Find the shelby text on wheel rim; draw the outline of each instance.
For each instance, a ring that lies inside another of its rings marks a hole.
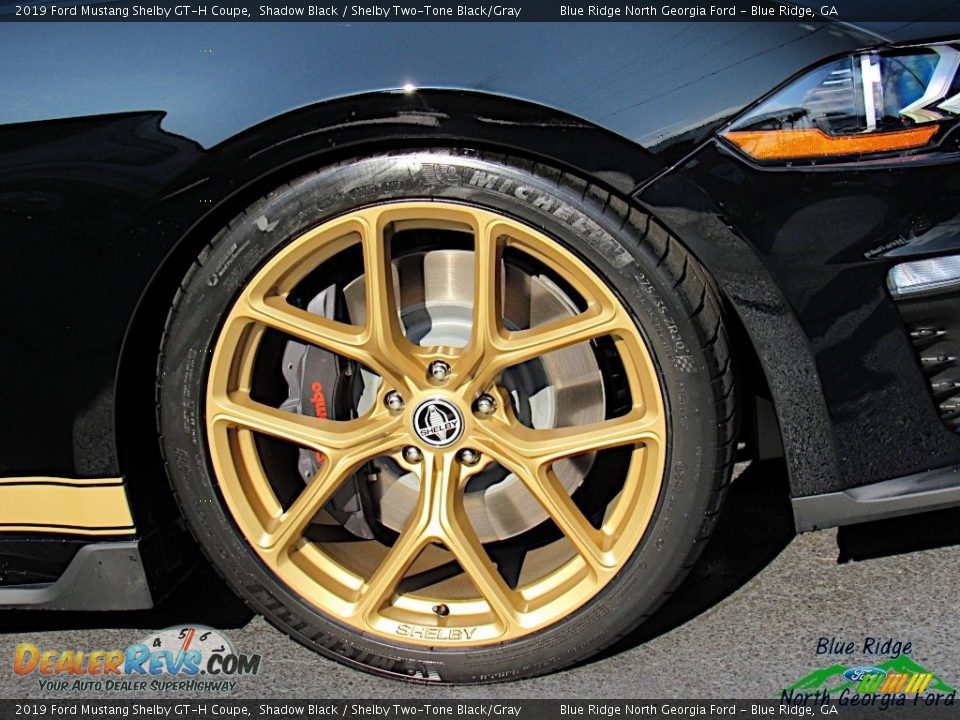
[[[466,205],[427,201],[389,203],[358,210],[329,221],[293,239],[267,261],[240,292],[224,322],[212,356],[206,394],[206,432],[215,476],[233,519],[263,564],[291,589],[334,620],[362,633],[419,645],[461,647],[518,639],[555,623],[596,597],[633,554],[650,522],[662,483],[667,445],[665,409],[655,365],[634,320],[602,278],[556,240],[505,215]],[[405,328],[391,237],[405,228],[425,228],[470,239],[473,265],[468,338],[462,347],[415,343]],[[619,411],[583,425],[536,428],[518,418],[515,397],[501,380],[510,369],[574,346],[596,347],[601,341],[616,358],[622,400]],[[374,399],[357,417],[321,420],[261,402],[255,390],[259,354],[268,333],[276,333],[351,361],[376,380]],[[342,485],[372,463],[386,463],[415,479],[416,494],[402,525],[381,538],[336,543],[317,539],[311,530]],[[465,503],[471,481],[495,465],[506,470],[556,531],[556,542],[533,542],[524,551],[532,561],[511,575],[475,528]],[[514,331],[504,322],[506,259],[508,253],[559,277],[579,302],[568,316]],[[288,301],[292,293],[316,269],[349,250],[362,260],[364,319],[357,324],[311,312]],[[574,493],[559,480],[556,464],[614,450],[622,454],[620,479],[606,506],[588,518],[577,498],[591,492],[589,479]],[[257,440],[260,436],[308,450],[321,460],[315,474],[291,497],[277,491]],[[455,570],[426,583],[412,582],[442,565]]]

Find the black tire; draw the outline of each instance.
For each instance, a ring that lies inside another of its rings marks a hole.
[[[719,300],[706,273],[693,257],[655,221],[608,192],[558,170],[521,160],[466,151],[430,150],[362,158],[317,171],[273,191],[238,216],[202,250],[173,302],[162,344],[157,387],[159,428],[169,476],[184,514],[199,543],[231,587],[270,622],[301,643],[333,659],[376,674],[419,681],[458,683],[490,682],[532,676],[565,667],[608,646],[647,618],[675,589],[698,556],[713,527],[730,475],[735,444],[736,414],[732,361]],[[222,502],[209,460],[202,413],[208,363],[223,319],[239,289],[267,258],[287,241],[327,219],[365,205],[394,199],[442,199],[484,206],[529,223],[568,247],[609,282],[636,320],[654,356],[668,410],[667,470],[653,519],[626,567],[597,596],[562,620],[530,636],[500,644],[474,647],[468,651],[407,645],[359,634],[321,613],[275,578],[253,553]]]

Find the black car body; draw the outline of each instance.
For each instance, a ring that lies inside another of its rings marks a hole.
[[[802,531],[960,504],[960,276],[936,292],[896,296],[888,287],[890,270],[903,263],[960,254],[960,130],[944,129],[935,146],[921,151],[816,162],[765,163],[747,157],[722,135],[753,106],[829,60],[864,51],[956,39],[949,25],[919,24],[889,39],[836,23],[674,23],[656,24],[443,24],[333,24],[3,25],[0,49],[0,282],[5,300],[0,327],[0,374],[5,380],[0,413],[0,494],[35,484],[129,500],[129,517],[44,520],[41,507],[19,510],[0,499],[0,606],[85,609],[145,607],[165,593],[176,550],[169,545],[179,516],[165,480],[154,417],[156,359],[171,299],[202,244],[251,201],[305,171],[371,152],[443,147],[467,147],[569,169],[655,216],[705,266],[729,310],[741,366],[742,442],[755,457],[785,456],[797,529]],[[96,590],[82,570],[101,562],[98,579],[122,592]]]

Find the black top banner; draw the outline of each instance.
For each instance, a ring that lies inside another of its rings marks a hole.
[[[831,21],[898,23],[944,23],[944,33],[956,31],[948,25],[960,22],[960,0],[918,0],[907,3],[900,0],[801,0],[797,3],[778,3],[761,0],[716,0],[712,2],[645,0],[509,0],[498,3],[479,0],[331,0],[227,0],[215,3],[153,1],[129,2],[125,0],[84,2],[65,0],[59,2],[13,3],[3,0],[0,4],[0,22],[37,22],[103,21],[112,22],[270,22],[472,22],[750,22]]]
[[[513,700],[425,700],[313,699],[239,700],[213,697],[205,699],[187,698],[176,700],[79,698],[74,700],[31,699],[18,701],[0,700],[0,717],[39,720],[97,720],[103,717],[140,717],[197,720],[208,718],[255,718],[259,720],[395,720],[399,718],[434,720],[471,718],[501,720],[626,720],[651,717],[699,718],[836,718],[842,720],[872,720],[876,718],[914,718],[928,720],[956,717],[955,699],[936,703],[916,702],[912,699],[889,703],[871,702],[791,702],[766,699],[760,700]]]

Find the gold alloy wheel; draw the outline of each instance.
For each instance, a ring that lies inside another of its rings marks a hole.
[[[231,307],[213,352],[206,394],[206,430],[214,473],[232,517],[264,565],[292,590],[331,618],[359,632],[419,645],[470,646],[520,638],[559,621],[596,596],[630,559],[650,522],[661,487],[667,442],[664,404],[653,360],[635,323],[608,285],[578,258],[541,232],[500,214],[466,205],[427,201],[384,203],[333,219],[289,242],[254,275]],[[469,232],[473,243],[472,320],[465,347],[419,346],[407,339],[401,318],[390,237],[405,226]],[[581,426],[536,429],[521,423],[500,380],[502,372],[547,354],[607,337],[619,358],[629,395],[625,412]],[[267,332],[275,332],[351,360],[380,378],[372,406],[355,419],[333,421],[287,412],[254,399],[254,370]],[[564,551],[539,548],[537,570],[509,584],[476,533],[463,506],[467,483],[494,463],[514,474],[556,526]],[[418,501],[391,546],[374,540],[352,543],[358,550],[344,550],[310,538],[309,528],[337,491],[360,467],[385,457],[418,480]],[[512,332],[504,326],[504,252],[523,253],[563,279],[584,302],[574,315]],[[362,251],[366,313],[362,326],[336,321],[294,306],[287,299],[311,271],[358,244]],[[590,522],[558,479],[553,463],[614,448],[626,454],[623,483],[597,520]],[[322,454],[321,467],[294,499],[282,500],[272,485],[255,438],[265,436]],[[460,589],[444,592],[409,586],[408,575],[440,556],[460,567]],[[479,410],[476,402],[483,396],[494,402]]]

